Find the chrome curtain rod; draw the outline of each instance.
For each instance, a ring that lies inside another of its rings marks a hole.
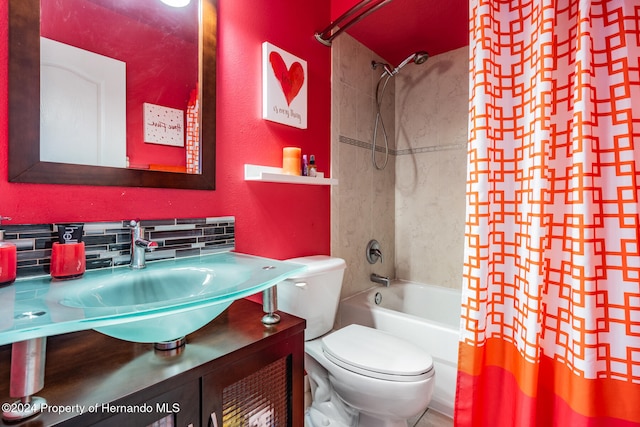
[[[321,32],[316,32],[315,37],[319,42],[327,46],[331,46],[333,39],[353,25],[380,8],[392,1],[393,0],[362,0],[361,2],[355,5],[339,17]],[[337,31],[333,32],[338,26],[340,27]],[[345,21],[347,22],[343,25],[340,24]]]

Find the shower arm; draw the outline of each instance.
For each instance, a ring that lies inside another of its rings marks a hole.
[[[363,0],[354,6],[335,20],[330,25],[320,32],[315,33],[315,37],[318,41],[326,46],[331,46],[333,39],[335,38],[350,27],[375,11],[392,1],[393,0]],[[341,26],[341,23],[349,18],[353,18]],[[338,30],[332,33],[338,26],[340,26]],[[365,9],[364,12],[360,10]]]

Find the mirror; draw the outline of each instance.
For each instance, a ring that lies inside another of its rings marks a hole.
[[[217,22],[216,0],[200,0],[201,14],[199,33],[200,42],[198,86],[200,147],[200,174],[140,169],[128,169],[109,166],[93,166],[41,160],[40,137],[41,92],[40,87],[41,70],[40,57],[41,49],[40,32],[40,0],[9,0],[9,182],[18,182],[146,187],[196,189],[211,190],[215,189],[215,121]]]

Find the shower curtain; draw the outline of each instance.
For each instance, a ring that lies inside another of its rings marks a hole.
[[[470,118],[464,276],[455,425],[498,427],[555,426],[628,427],[640,424],[640,0],[544,0],[520,1],[470,0]]]

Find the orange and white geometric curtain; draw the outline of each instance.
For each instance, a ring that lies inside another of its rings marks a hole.
[[[517,427],[536,426],[639,427],[640,421],[640,0],[538,0],[526,1],[470,0],[470,138],[468,157],[467,215],[459,368],[455,426]]]

